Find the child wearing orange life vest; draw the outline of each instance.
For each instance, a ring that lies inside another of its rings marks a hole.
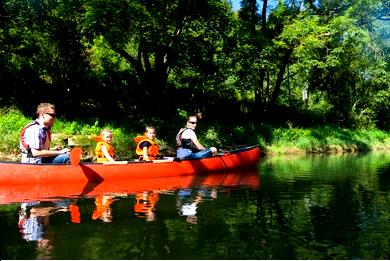
[[[136,148],[136,155],[140,157],[138,159],[148,161],[156,159],[156,158],[159,153],[159,148],[155,140],[156,135],[156,131],[154,127],[148,126],[145,129],[145,134],[143,135],[137,136],[134,140],[137,145]]]
[[[115,152],[113,147],[110,143],[112,142],[112,131],[107,129],[103,129],[100,135],[101,136],[93,135],[93,138],[97,143],[95,150],[95,154],[97,158],[97,162],[99,163],[108,162],[115,162],[114,158],[115,156]]]

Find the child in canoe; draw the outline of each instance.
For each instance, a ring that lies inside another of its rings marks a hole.
[[[156,130],[154,127],[148,126],[145,129],[145,131],[144,135],[140,135],[134,138],[135,143],[137,144],[136,149],[136,155],[140,158],[138,159],[148,161],[156,159],[156,158],[159,153],[159,148],[157,144],[155,139],[156,135]]]
[[[107,129],[103,129],[105,130],[102,130],[100,136],[94,135],[92,137],[97,143],[95,150],[95,155],[97,158],[97,162],[99,163],[108,162],[112,163],[116,161],[114,159],[115,155],[115,152],[113,146],[111,145],[112,139],[112,131]]]

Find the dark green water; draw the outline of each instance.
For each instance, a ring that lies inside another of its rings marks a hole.
[[[7,259],[390,259],[390,153],[371,153],[363,155],[350,155],[303,157],[283,157],[263,159],[258,167],[261,183],[259,189],[237,186],[200,187],[135,195],[117,194],[104,197],[84,197],[53,202],[38,202],[25,205],[20,204],[0,205],[0,259]]]

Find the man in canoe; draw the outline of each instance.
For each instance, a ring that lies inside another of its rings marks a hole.
[[[217,149],[214,147],[207,148],[202,145],[197,138],[195,131],[197,124],[197,117],[192,115],[188,117],[185,128],[181,128],[176,136],[176,147],[177,145],[176,155],[178,158],[187,159],[194,159],[205,158],[217,155]]]
[[[24,127],[20,135],[20,147],[22,154],[21,163],[35,163],[39,164],[46,163],[53,163],[57,164],[70,162],[69,151],[71,151],[67,148],[62,149],[61,146],[50,147],[51,138],[51,134],[50,130],[54,122],[56,115],[55,105],[48,103],[40,103],[37,107],[37,111],[36,111],[38,118]]]

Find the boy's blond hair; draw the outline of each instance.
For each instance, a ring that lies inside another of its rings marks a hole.
[[[148,132],[150,130],[155,130],[156,132],[156,128],[152,126],[146,126],[145,128],[145,132]]]
[[[107,129],[103,129],[100,134],[102,136],[107,134],[111,134],[112,136],[113,132],[111,130]]]

